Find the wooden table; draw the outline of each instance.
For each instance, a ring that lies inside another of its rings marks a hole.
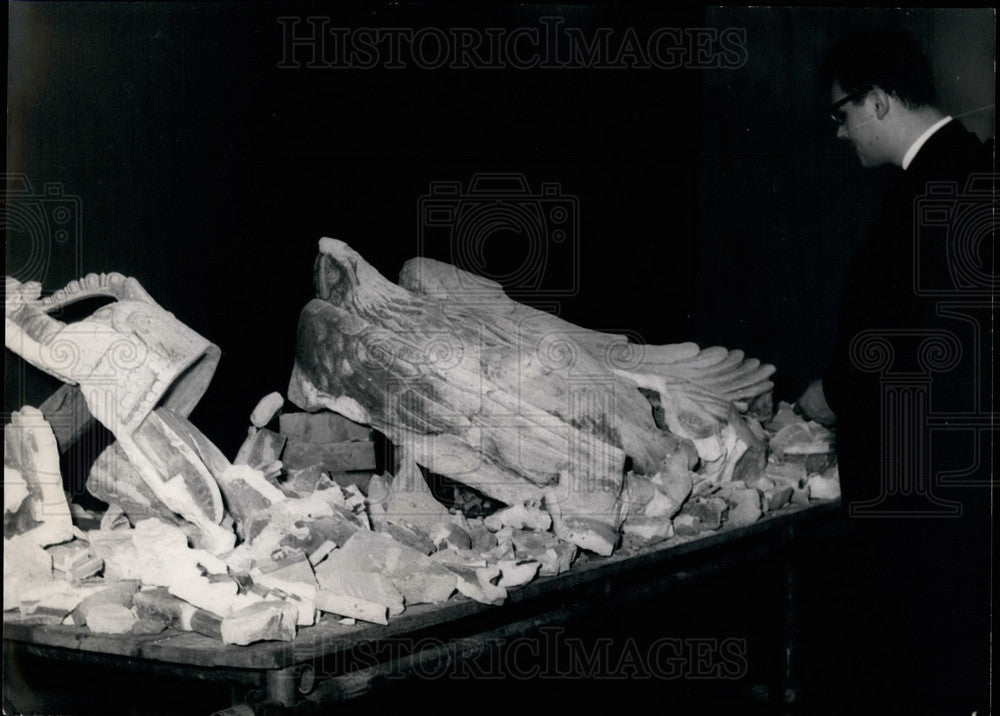
[[[505,604],[494,608],[458,596],[443,604],[412,606],[386,626],[359,623],[346,627],[327,614],[316,626],[302,628],[293,642],[267,642],[234,647],[196,633],[171,630],[148,636],[93,635],[86,627],[4,624],[5,653],[57,660],[62,664],[99,663],[127,670],[147,669],[184,678],[226,682],[232,687],[233,714],[254,713],[246,704],[293,707],[304,702],[323,703],[350,699],[368,693],[384,679],[476,656],[493,640],[514,638],[533,633],[546,626],[568,623],[609,605],[625,605],[644,596],[667,594],[715,573],[757,561],[782,563],[784,657],[776,691],[779,699],[794,700],[795,638],[795,588],[793,548],[802,532],[832,535],[845,526],[838,500],[777,510],[752,525],[709,532],[695,538],[675,538],[631,554],[621,551],[608,558],[581,556],[571,571],[557,577],[541,578],[511,592]]]

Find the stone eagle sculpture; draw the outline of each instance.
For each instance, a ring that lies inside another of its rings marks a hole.
[[[306,410],[329,409],[379,430],[429,471],[451,477],[507,504],[540,503],[551,513],[555,534],[595,553],[609,555],[617,544],[622,518],[621,501],[625,472],[652,475],[665,468],[697,469],[714,478],[740,470],[762,470],[765,455],[740,417],[752,400],[769,393],[774,368],[720,347],[703,350],[693,343],[659,346],[637,345],[620,336],[587,330],[507,298],[500,285],[440,262],[417,258],[406,263],[398,285],[390,282],[344,242],[323,237],[314,269],[316,295],[300,313],[295,362],[288,392],[290,400]]]

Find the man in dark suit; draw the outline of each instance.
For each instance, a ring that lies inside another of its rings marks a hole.
[[[977,357],[977,351],[989,350],[989,326],[979,333],[965,331],[950,305],[984,301],[978,285],[961,280],[964,250],[987,278],[996,276],[990,246],[976,244],[962,218],[980,202],[992,202],[993,149],[935,106],[930,66],[912,39],[889,30],[847,36],[828,54],[822,79],[830,90],[837,137],[852,145],[863,167],[900,167],[866,240],[855,256],[846,277],[835,358],[822,380],[814,381],[797,402],[805,416],[837,428],[837,448],[843,501],[859,533],[857,579],[868,581],[877,597],[872,618],[859,627],[856,645],[860,676],[847,687],[868,686],[855,695],[898,713],[968,713],[987,704],[990,592],[990,471],[988,466],[964,487],[942,485],[941,469],[965,469],[976,457],[970,441],[934,438],[932,460],[930,424],[945,414],[975,415],[977,407],[990,406],[991,373]],[[938,204],[945,212],[931,216],[921,208]]]

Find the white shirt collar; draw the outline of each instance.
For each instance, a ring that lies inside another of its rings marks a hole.
[[[905,154],[902,161],[902,169],[906,170],[913,160],[916,155],[929,138],[939,129],[952,120],[950,115],[945,117],[927,129],[910,147]]]

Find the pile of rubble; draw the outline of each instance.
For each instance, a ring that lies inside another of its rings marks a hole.
[[[603,556],[755,522],[763,513],[839,494],[831,434],[784,404],[771,415],[771,367],[724,348],[694,345],[637,346],[621,336],[591,332],[507,299],[499,285],[436,262],[408,261],[398,285],[388,282],[343,243],[323,238],[316,266],[317,297],[303,309],[288,398],[270,393],[252,411],[247,438],[231,462],[188,418],[212,378],[221,351],[156,304],[135,280],[116,274],[90,275],[43,299],[40,286],[6,279],[6,347],[66,384],[39,408],[23,407],[4,428],[4,619],[29,623],[86,625],[92,632],[146,634],[172,627],[199,632],[232,644],[289,639],[325,613],[343,621],[385,624],[409,605],[444,602],[457,594],[487,604],[501,604],[513,588],[567,571],[581,553]],[[97,516],[66,500],[59,459],[96,419],[115,439],[90,466],[86,490],[109,506]],[[67,325],[50,316],[67,304],[95,295],[116,299],[84,320]],[[376,474],[375,428],[395,447],[394,474]],[[458,498],[445,504],[427,482],[443,477],[463,484]]]
[[[443,602],[457,594],[488,604],[502,604],[509,589],[569,570],[581,550],[552,533],[552,516],[541,505],[521,504],[503,507],[484,517],[467,518],[458,504],[449,508],[434,496],[421,469],[404,455],[396,475],[371,475],[362,491],[355,471],[329,469],[355,466],[343,461],[286,469],[279,458],[290,444],[356,444],[355,454],[370,449],[370,431],[333,413],[286,413],[274,420],[283,402],[272,394],[255,409],[250,433],[234,464],[246,466],[243,500],[231,501],[241,542],[221,555],[190,546],[192,530],[161,515],[127,514],[115,503],[100,517],[98,527],[84,530],[88,516],[67,501],[62,489],[56,440],[40,411],[29,407],[17,412],[5,430],[4,592],[5,618],[25,623],[86,625],[92,633],[149,634],[171,627],[195,631],[232,644],[294,639],[297,627],[314,624],[320,613],[329,613],[347,625],[359,620],[383,625],[410,605]],[[830,433],[814,423],[806,423],[785,403],[762,431],[771,447],[767,470],[752,481],[714,482],[675,465],[651,478],[627,475],[622,549],[645,547],[666,540],[749,524],[771,510],[838,496]],[[255,511],[238,509],[257,501],[269,503]],[[100,475],[92,471],[89,485],[99,485]],[[266,426],[273,421],[281,425],[276,432]]]

